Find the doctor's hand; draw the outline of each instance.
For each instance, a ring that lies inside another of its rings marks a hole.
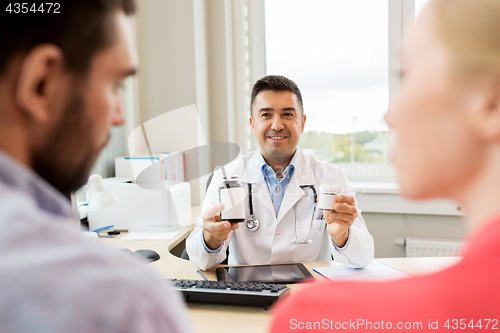
[[[349,228],[353,223],[358,214],[355,205],[354,197],[343,195],[337,195],[335,204],[334,205],[334,210],[324,210],[323,214],[327,225],[326,229],[328,233],[332,238],[335,244],[339,247],[343,247],[348,240],[349,232]]]
[[[220,213],[225,207],[220,203],[205,211],[202,215],[204,225],[203,230],[204,239],[207,246],[211,249],[216,249],[229,237],[229,233],[239,227],[238,223],[231,224],[230,222],[226,221],[220,221]]]

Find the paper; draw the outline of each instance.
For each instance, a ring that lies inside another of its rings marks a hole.
[[[122,238],[120,239],[123,240],[169,240],[174,238],[178,233],[178,231],[174,231],[172,232],[130,232]]]
[[[314,271],[332,281],[343,280],[373,281],[384,281],[405,278],[409,277],[409,275],[379,262],[374,261],[364,269],[353,269],[340,264],[336,264],[333,266],[314,268]]]

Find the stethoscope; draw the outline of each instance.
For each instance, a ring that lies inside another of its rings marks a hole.
[[[247,229],[251,231],[255,231],[259,229],[260,225],[260,223],[258,219],[253,215],[253,211],[252,194],[252,184],[248,182],[249,196],[249,207],[250,217],[246,222]]]
[[[294,236],[295,238],[291,240],[292,243],[299,244],[313,244],[313,239],[307,240],[308,238],[312,227],[312,223],[314,216],[317,204],[317,194],[315,189],[313,185],[300,185],[300,189],[308,188],[312,189],[313,195],[313,213],[312,213],[308,232],[306,236],[302,241],[298,240],[297,234],[296,213],[296,205],[294,205]],[[246,222],[246,226],[248,230],[253,232],[259,229],[260,225],[259,221],[253,214],[252,191],[252,184],[248,183],[249,195],[249,206],[250,218]]]
[[[312,224],[317,204],[317,194],[315,189],[313,185],[300,185],[300,188],[303,189],[307,187],[312,189],[313,195],[313,213],[312,213],[309,227],[308,232],[305,238],[301,241],[299,241],[297,236],[296,213],[296,205],[294,205],[294,239],[291,239],[291,243],[302,245],[303,244],[312,244],[313,240],[312,239],[306,240],[309,236],[312,226]]]

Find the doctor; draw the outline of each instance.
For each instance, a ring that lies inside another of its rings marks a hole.
[[[256,82],[252,90],[250,126],[261,149],[246,154],[221,168],[216,169],[202,206],[202,215],[198,218],[194,231],[187,239],[186,248],[192,263],[204,271],[216,266],[226,258],[226,250],[229,246],[228,264],[235,265],[314,261],[333,259],[350,267],[365,267],[372,261],[374,254],[374,243],[356,206],[353,191],[346,177],[338,167],[329,163],[318,161],[315,157],[303,153],[297,146],[305,125],[306,116],[303,112],[302,97],[299,89],[293,81],[281,76],[267,76]],[[250,201],[253,207],[253,215],[260,221],[258,226],[220,221],[220,213],[224,207],[219,202],[218,188],[222,182],[223,170],[227,176],[238,175],[245,189],[246,222],[250,217]],[[313,215],[314,199],[313,186],[318,193],[319,185],[338,185],[340,190],[333,211],[316,210]]]

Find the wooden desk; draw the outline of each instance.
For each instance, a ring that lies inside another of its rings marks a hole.
[[[241,306],[209,304],[188,303],[192,324],[196,332],[210,333],[231,332],[267,332],[271,320],[270,312],[262,308]],[[197,268],[188,261],[179,258],[169,253],[172,249],[186,238],[193,229],[194,225],[189,225],[176,229],[179,233],[171,240],[136,240],[122,241],[123,233],[112,239],[103,238],[99,240],[120,248],[127,248],[133,251],[141,249],[153,249],[161,256],[160,260],[149,264],[160,272],[161,276],[182,279],[201,279],[197,272]],[[456,257],[441,257],[439,258],[382,258],[377,260],[410,275],[426,274],[440,270],[457,263],[460,259]],[[326,279],[320,275],[312,271],[312,268],[329,266],[331,261],[306,262],[304,264],[318,281]],[[204,272],[208,280],[216,280],[215,269]],[[192,207],[193,222],[199,216],[200,206]],[[294,291],[304,285],[292,285],[288,286]]]

